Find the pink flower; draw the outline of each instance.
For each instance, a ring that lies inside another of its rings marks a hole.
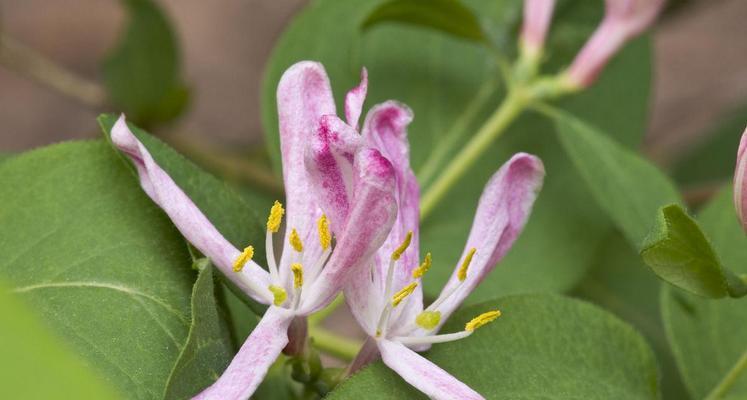
[[[738,218],[744,230],[747,232],[747,185],[744,184],[747,179],[746,168],[747,170],[747,157],[745,157],[747,149],[747,128],[746,128],[741,138],[738,150],[734,179],[734,202]]]
[[[248,246],[241,252],[225,239],[187,196],[156,163],[147,150],[130,131],[122,116],[112,130],[112,139],[116,146],[132,160],[138,171],[142,188],[166,213],[185,238],[203,253],[229,278],[250,297],[270,307],[220,378],[195,399],[247,399],[256,389],[270,366],[289,342],[287,331],[295,317],[306,316],[326,306],[339,292],[350,276],[360,276],[370,263],[370,258],[385,240],[396,216],[395,172],[390,162],[377,150],[364,146],[360,138],[327,135],[328,121],[335,121],[336,111],[328,78],[322,66],[312,62],[300,62],[287,70],[280,81],[277,93],[284,182],[286,190],[287,211],[285,245],[279,260],[275,260],[272,236],[278,232],[285,211],[279,201],[273,206],[267,223],[266,248],[268,271],[251,260],[255,248]],[[365,75],[362,84],[351,91],[346,100],[345,111],[349,123],[355,126],[360,115],[366,88]],[[336,156],[344,157],[344,170],[336,158],[308,157],[307,153],[318,155],[325,149],[310,150],[309,146],[316,144],[319,135],[324,136]]]
[[[544,169],[540,159],[524,153],[516,154],[490,179],[480,199],[473,225],[459,265],[436,301],[424,309],[422,297],[421,278],[431,264],[430,254],[426,255],[424,262],[419,265],[418,233],[419,215],[419,187],[409,164],[409,151],[405,128],[413,118],[409,108],[394,102],[387,102],[372,108],[363,124],[362,136],[365,145],[376,149],[393,163],[396,178],[395,195],[399,212],[388,237],[366,269],[357,277],[350,279],[345,289],[346,299],[355,317],[369,337],[351,369],[356,370],[380,355],[385,363],[412,385],[434,399],[483,399],[480,395],[439,367],[412,351],[426,349],[430,344],[460,339],[471,335],[476,328],[498,317],[501,312],[495,311],[478,316],[459,333],[437,334],[444,321],[456,310],[467,296],[485,277],[510,248],[522,230],[544,177]],[[320,130],[311,158],[318,167],[321,159],[333,159],[346,170],[351,167],[344,149],[332,139],[356,136],[352,128],[335,117],[325,118],[326,129]],[[316,188],[323,187],[324,179],[333,179],[335,174],[312,174],[319,179]]]
[[[531,54],[538,54],[544,46],[545,40],[550,24],[555,4],[555,0],[524,0],[524,6],[523,23],[520,37],[522,45],[527,52]]]
[[[641,33],[652,24],[666,0],[605,0],[606,10],[603,21],[576,57],[567,72],[567,83],[572,87],[588,87],[595,81],[598,75],[611,58],[616,54],[627,41]]]

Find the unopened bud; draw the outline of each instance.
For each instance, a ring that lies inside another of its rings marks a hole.
[[[738,218],[744,230],[747,232],[747,184],[745,184],[747,179],[747,158],[745,153],[747,152],[747,127],[743,134],[739,145],[734,176],[734,202]]]

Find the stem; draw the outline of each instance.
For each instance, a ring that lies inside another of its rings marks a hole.
[[[715,400],[722,399],[735,383],[740,374],[747,368],[747,350],[741,356],[736,363],[723,379],[708,395],[704,400]]]
[[[494,92],[498,86],[497,81],[493,80],[483,85],[451,127],[444,137],[438,141],[435,147],[418,173],[418,179],[422,187],[428,187],[438,169],[442,164],[451,150],[455,147],[465,131]]]
[[[424,195],[421,202],[421,220],[423,220],[432,212],[448,191],[467,171],[489,147],[491,143],[503,133],[510,124],[525,108],[527,101],[520,90],[510,90],[508,95],[499,107],[478,131],[445,168],[442,173]]]
[[[309,326],[309,335],[313,340],[313,346],[323,352],[342,360],[349,361],[354,359],[362,346],[361,342],[337,334],[319,326]]]
[[[13,71],[79,102],[91,108],[98,109],[104,106],[106,99],[106,91],[96,83],[87,80],[65,69],[31,48],[16,41],[3,32],[0,36],[0,64]]]

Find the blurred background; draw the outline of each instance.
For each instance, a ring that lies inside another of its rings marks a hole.
[[[190,109],[176,122],[161,128],[168,141],[169,132],[179,132],[182,147],[197,143],[239,154],[262,141],[259,104],[260,85],[264,66],[276,39],[293,17],[307,2],[302,0],[223,0],[221,8],[204,1],[160,0],[175,28],[183,58],[183,75],[192,92]],[[710,133],[725,119],[747,115],[747,23],[747,0],[681,0],[672,2],[653,33],[655,48],[655,71],[651,117],[643,151],[665,167]],[[29,48],[85,80],[100,83],[100,62],[115,44],[125,22],[125,12],[120,2],[113,0],[68,0],[64,2],[3,0],[0,4],[0,26],[8,38]],[[95,118],[101,110],[74,100],[20,74],[5,62],[0,67],[0,120],[3,125],[0,141],[0,152],[16,152],[67,139],[96,137],[100,135]]]

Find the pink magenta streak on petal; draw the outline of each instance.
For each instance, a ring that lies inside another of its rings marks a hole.
[[[361,80],[358,86],[355,87],[348,92],[345,99],[345,115],[348,125],[355,129],[357,129],[358,122],[360,117],[367,92],[368,80],[368,74],[366,69],[362,67],[361,74]]]
[[[356,156],[354,184],[354,192],[349,215],[342,233],[338,236],[335,248],[321,275],[309,290],[313,293],[310,297],[310,301],[302,304],[303,313],[312,312],[327,304],[346,283],[349,277],[354,275],[356,279],[362,279],[366,276],[365,272],[371,257],[384,241],[390,230],[396,216],[397,208],[393,194],[395,178],[391,163],[377,151],[372,149],[362,149]]]
[[[540,158],[524,153],[517,153],[493,175],[487,184],[480,199],[471,231],[460,262],[473,246],[477,250],[468,270],[467,277],[460,289],[440,306],[442,324],[468,295],[489,273],[509,250],[525,226],[535,200],[543,182],[545,171]],[[458,265],[443,291],[459,284],[457,276]]]
[[[230,279],[246,293],[258,301],[266,303],[265,297],[257,293],[240,280],[232,270],[232,264],[241,253],[221,235],[191,200],[156,163],[146,148],[134,135],[127,126],[124,116],[121,116],[112,129],[111,135],[114,145],[132,160],[139,174],[141,185],[146,193],[168,216],[184,237],[210,259]],[[269,283],[269,275],[251,260],[246,265],[242,273],[260,287],[266,287]]]
[[[315,134],[321,116],[337,113],[328,77],[322,65],[316,62],[304,61],[293,65],[284,73],[278,85],[277,100],[283,173],[286,195],[286,225],[297,229],[302,238],[306,238],[315,227],[316,219],[320,213],[313,196],[309,195],[311,189],[304,161],[307,144]],[[286,229],[286,241],[291,229]],[[284,254],[289,251],[287,245]]]
[[[484,400],[484,397],[436,365],[400,343],[386,340],[381,340],[377,342],[384,363],[396,372],[407,382],[434,400]]]
[[[287,331],[294,316],[289,310],[271,306],[267,311],[227,368],[215,383],[193,398],[197,400],[244,400],[250,397],[265,377],[269,368],[277,358],[288,342]]]

